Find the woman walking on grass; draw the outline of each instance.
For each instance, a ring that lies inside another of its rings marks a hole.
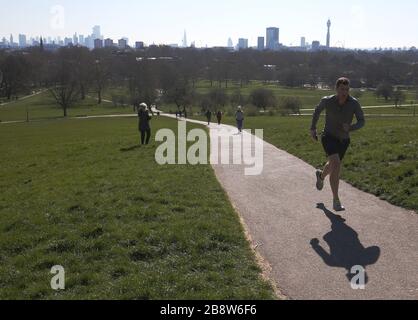
[[[151,136],[151,132],[150,121],[152,118],[149,113],[147,105],[145,103],[141,103],[139,107],[138,113],[139,125],[139,130],[141,134],[141,144],[144,145],[148,145],[150,141]]]

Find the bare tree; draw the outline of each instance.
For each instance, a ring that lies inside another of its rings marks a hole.
[[[52,77],[51,82],[53,83],[49,91],[52,96],[55,100],[58,105],[62,108],[64,113],[64,117],[67,117],[68,113],[68,109],[74,105],[78,101],[80,94],[79,88],[80,88],[79,84],[75,76],[74,67],[74,61],[62,60],[54,67],[55,72]]]

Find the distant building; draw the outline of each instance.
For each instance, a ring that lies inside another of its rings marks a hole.
[[[184,48],[188,47],[187,36],[186,29],[184,32],[184,35],[182,43],[183,48]]]
[[[312,51],[318,51],[320,48],[320,42],[318,41],[313,41],[312,44]]]
[[[73,43],[74,45],[78,45],[79,43],[79,39],[77,35],[77,34],[76,32],[73,36]]]
[[[27,40],[26,36],[27,35],[19,34],[19,47],[23,48],[27,46]]]
[[[94,41],[92,37],[91,36],[87,36],[85,39],[84,45],[89,48],[92,49],[94,48]]]
[[[258,37],[258,47],[257,45],[258,50],[262,51],[263,50],[265,49],[265,38],[263,37]]]
[[[270,50],[274,50],[278,48],[279,46],[279,28],[273,27],[269,27],[271,28],[267,28],[266,33],[266,48]]]
[[[85,44],[86,46],[85,41],[84,35],[79,35],[79,44],[84,46]]]
[[[240,38],[238,41],[238,50],[247,49],[248,49],[248,39]]]
[[[103,40],[101,39],[95,39],[94,42],[94,49],[99,49],[103,48]]]
[[[231,38],[228,39],[227,47],[229,48],[233,48],[234,47],[233,42]]]
[[[121,49],[126,49],[127,47],[127,40],[125,39],[120,39],[118,42],[118,47]]]
[[[144,42],[140,41],[139,41],[135,43],[135,48],[138,49],[143,49],[144,47]]]
[[[104,45],[106,48],[113,47],[114,45],[114,43],[112,39],[109,38],[105,39],[104,44]]]
[[[71,46],[73,45],[72,40],[72,38],[65,37],[64,40],[64,45],[67,46]]]
[[[327,48],[330,48],[330,37],[331,37],[330,33],[331,23],[330,18],[327,23],[327,28],[328,32],[327,33],[327,39],[326,44]]]
[[[301,37],[301,42],[300,47],[305,48],[306,46],[306,38],[305,37]]]
[[[97,39],[102,39],[101,33],[101,29],[100,26],[97,25],[93,27],[93,30],[92,37],[94,40]]]

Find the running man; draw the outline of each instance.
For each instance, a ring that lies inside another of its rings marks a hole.
[[[323,170],[317,170],[316,175],[317,180],[316,187],[320,192],[324,186],[324,181],[329,174],[330,176],[330,182],[333,195],[333,207],[335,211],[343,211],[346,209],[342,205],[339,196],[339,185],[342,162],[350,143],[350,132],[363,128],[365,124],[365,119],[363,111],[359,102],[354,98],[349,95],[350,89],[350,81],[346,78],[339,78],[336,83],[336,90],[337,94],[328,97],[324,97],[316,108],[313,117],[311,129],[311,136],[315,141],[319,141],[316,128],[321,114],[326,109],[326,119],[325,128],[321,136],[322,145],[328,158],[328,162]],[[354,114],[357,119],[357,123],[352,125]]]

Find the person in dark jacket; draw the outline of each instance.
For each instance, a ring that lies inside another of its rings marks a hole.
[[[149,113],[147,105],[143,102],[139,107],[138,112],[139,126],[139,130],[141,134],[141,144],[144,145],[148,145],[150,141],[151,136],[151,132],[150,121],[152,118]]]
[[[211,121],[212,116],[212,112],[209,110],[207,110],[206,115],[205,113],[208,123],[209,126]]]
[[[235,115],[237,123],[237,126],[239,133],[242,133],[244,117],[244,112],[243,114],[242,107],[240,106],[238,106],[238,109]]]
[[[220,125],[222,120],[222,116],[223,116],[221,111],[219,110],[217,113],[218,126],[219,125]]]

